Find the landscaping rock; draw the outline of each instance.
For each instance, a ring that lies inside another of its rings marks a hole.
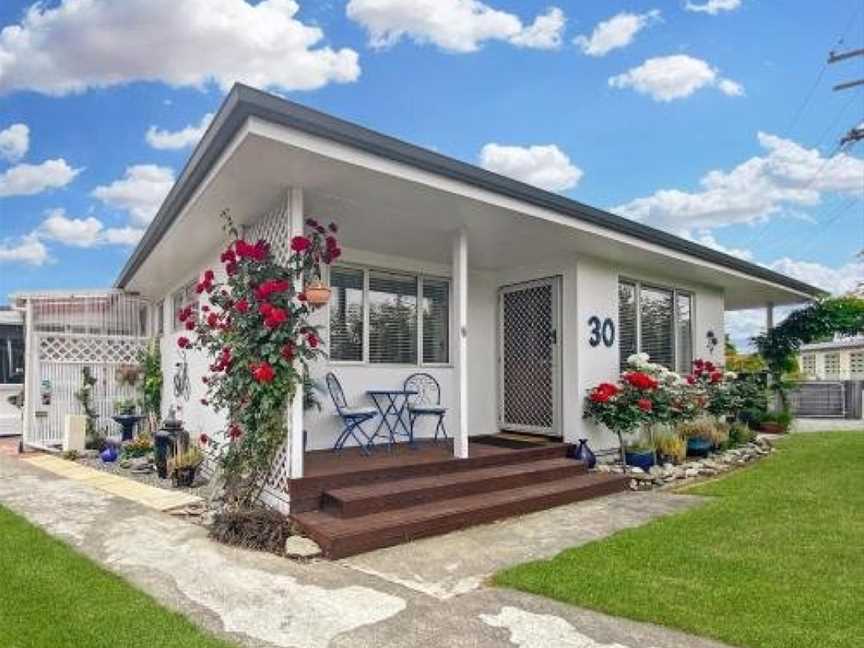
[[[638,467],[629,467],[628,470],[631,474],[637,475],[640,474],[644,474],[644,470]]]
[[[292,558],[311,558],[321,554],[321,548],[312,540],[302,536],[296,535],[288,537],[285,543],[285,556]]]
[[[699,469],[695,468],[688,468],[684,471],[683,476],[686,478],[690,478],[697,477],[700,473]]]

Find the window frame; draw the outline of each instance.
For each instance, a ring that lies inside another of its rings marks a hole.
[[[363,316],[362,360],[340,360],[330,357],[329,352],[331,348],[330,337],[331,328],[330,321],[332,303],[328,303],[326,313],[328,364],[338,366],[356,366],[390,368],[421,367],[438,368],[452,368],[453,338],[453,283],[451,277],[444,275],[349,262],[341,262],[333,266],[363,272],[362,306]],[[417,357],[413,363],[378,363],[370,361],[370,315],[369,300],[371,271],[414,278],[417,283],[417,306],[416,311]],[[424,283],[426,279],[447,282],[448,308],[447,362],[425,362],[423,356],[423,337],[424,333],[423,318]],[[328,281],[330,277],[330,268],[328,268]]]
[[[634,301],[636,310],[635,329],[636,353],[640,353],[642,340],[641,293],[643,287],[656,290],[671,292],[672,296],[672,367],[666,367],[671,371],[681,374],[678,370],[679,324],[678,301],[679,295],[688,296],[690,300],[690,345],[692,357],[691,362],[696,359],[695,354],[695,327],[697,316],[697,305],[696,292],[691,289],[681,288],[660,282],[640,280],[629,275],[619,275],[616,287],[616,302],[619,298],[618,286],[622,283],[627,283],[633,285],[635,289],[635,297]],[[619,347],[619,366],[624,366],[626,361],[620,357],[620,345]],[[618,303],[617,316],[620,317],[620,303]]]

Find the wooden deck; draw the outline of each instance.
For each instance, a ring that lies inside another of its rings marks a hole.
[[[509,448],[473,442],[469,444],[469,459],[454,459],[451,444],[423,442],[415,449],[407,445],[398,445],[390,452],[381,447],[368,457],[353,448],[337,454],[327,451],[306,453],[306,477],[290,482],[292,517],[322,548],[326,557],[337,558],[498,519],[624,490],[628,480],[618,475],[589,473],[583,463],[567,457],[569,444],[541,440],[521,448]]]

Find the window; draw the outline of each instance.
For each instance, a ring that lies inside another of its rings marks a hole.
[[[164,301],[165,300],[160,300],[155,306],[153,315],[154,329],[154,333],[156,337],[163,335],[165,331]]]
[[[806,353],[802,355],[802,372],[805,376],[812,377],[816,376],[816,357],[814,353]]]
[[[329,351],[331,360],[380,364],[446,364],[449,360],[450,310],[450,284],[449,280],[403,273],[343,266],[331,268],[330,278],[332,291],[329,313],[330,342]]]
[[[864,378],[864,351],[855,351],[850,353],[850,379],[860,379]]]
[[[693,297],[687,292],[641,284],[631,280],[621,280],[618,287],[619,305],[618,337],[621,369],[626,369],[628,356],[638,352],[647,353],[652,361],[683,373],[689,372],[693,357],[692,337]]]
[[[444,280],[428,278],[423,280],[423,363],[446,363],[449,359],[449,337],[450,333],[449,304],[449,282]]]
[[[24,350],[23,327],[15,325],[0,325],[0,384],[19,384],[23,382],[24,372]]]
[[[363,312],[364,270],[334,267],[330,275],[332,292],[329,317],[330,342],[329,349],[331,358],[347,361],[363,361]]]
[[[619,284],[619,333],[620,365],[622,372],[626,367],[626,358],[638,352],[637,329],[637,293],[635,284],[621,280]]]
[[[690,372],[693,360],[692,337],[692,295],[680,291],[676,296],[676,372],[686,374]]]
[[[835,378],[839,376],[840,372],[840,353],[827,353],[824,357],[824,372],[826,378]]]
[[[192,281],[184,287],[174,293],[172,298],[173,314],[173,329],[175,332],[184,329],[184,323],[180,321],[179,316],[180,311],[187,307],[191,307],[193,311],[197,311],[198,307],[198,295],[195,291],[196,281]]]

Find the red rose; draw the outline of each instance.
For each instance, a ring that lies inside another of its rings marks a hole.
[[[641,390],[652,390],[656,388],[658,384],[656,380],[651,376],[642,372],[629,372],[625,374],[625,380],[632,386]]]
[[[293,361],[295,353],[295,349],[294,344],[289,342],[284,345],[281,350],[281,354],[284,359],[288,361]]]
[[[275,377],[275,372],[272,366],[264,360],[262,362],[252,365],[251,370],[254,380],[259,383],[271,383]]]
[[[207,323],[210,328],[215,328],[219,325],[219,320],[218,315],[214,312],[208,313]]]
[[[178,346],[182,349],[188,349],[192,347],[191,341],[188,338],[180,336],[177,341]]]
[[[686,376],[686,380],[688,384],[692,385],[696,383],[696,378],[693,374]]]
[[[718,371],[715,371],[711,373],[709,377],[712,384],[716,384],[722,381],[723,377],[722,373]]]
[[[297,298],[300,302],[304,302],[307,301],[307,297],[305,293],[306,292],[301,292],[297,294]]]
[[[229,248],[222,253],[220,257],[220,262],[227,264],[234,264],[237,258],[234,250],[229,247]]]
[[[186,307],[178,311],[178,319],[182,322],[186,321],[190,317],[192,313],[192,307]]]
[[[319,339],[314,332],[311,332],[306,335],[306,340],[310,347],[315,348],[319,345]]]
[[[199,441],[201,445],[207,445],[209,441],[209,437],[206,433],[202,433],[199,437]]]
[[[237,263],[231,262],[226,265],[226,272],[228,276],[232,276],[236,275],[239,270]]]
[[[191,331],[195,329],[195,323],[194,321],[190,319],[185,322],[185,329]]]
[[[249,306],[248,302],[245,298],[239,300],[234,304],[234,308],[237,312],[241,313],[245,313],[249,310]]]
[[[208,269],[204,272],[203,279],[206,282],[211,282],[214,280],[215,276],[214,272],[212,269]]]
[[[291,247],[292,251],[299,253],[305,252],[311,245],[310,239],[304,236],[294,236],[291,241]]]
[[[648,413],[652,412],[653,407],[652,402],[648,399],[642,398],[644,399],[639,399],[635,402],[641,411]]]
[[[338,227],[335,223],[331,222],[328,227],[331,232],[336,233],[338,232]]]
[[[600,383],[591,393],[589,397],[593,402],[603,403],[608,401],[609,399],[617,394],[619,390],[616,385],[609,383]]]
[[[704,367],[705,371],[709,372],[714,372],[716,369],[715,365],[711,362],[707,360],[704,364]]]
[[[243,434],[239,426],[233,423],[228,430],[228,435],[231,440],[236,440]]]
[[[200,398],[200,403],[205,406],[209,405],[209,403],[207,399],[203,398],[201,400]]]
[[[331,249],[337,248],[338,244],[337,239],[333,236],[327,236],[325,240],[326,246],[328,250]]]
[[[268,302],[264,302],[259,305],[258,310],[260,314],[266,317],[271,313],[273,309],[273,305]]]
[[[268,328],[272,329],[276,328],[287,320],[287,313],[281,308],[272,307],[265,318],[265,324]]]

